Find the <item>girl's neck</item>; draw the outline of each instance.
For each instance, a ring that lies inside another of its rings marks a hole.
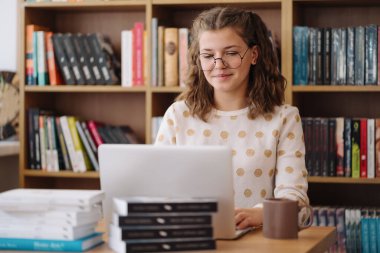
[[[240,97],[224,95],[215,95],[214,98],[215,103],[215,107],[217,110],[224,111],[232,111],[239,110],[244,108],[248,105],[246,97]]]

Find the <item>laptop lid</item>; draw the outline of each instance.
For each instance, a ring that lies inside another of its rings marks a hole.
[[[101,188],[105,193],[105,199],[103,203],[103,208],[105,219],[108,225],[112,218],[112,197],[148,196],[159,197],[198,197],[215,198],[218,202],[218,212],[213,215],[214,238],[223,239],[235,238],[234,207],[232,169],[232,152],[230,148],[222,146],[161,146],[130,144],[102,144],[99,149],[100,180]]]

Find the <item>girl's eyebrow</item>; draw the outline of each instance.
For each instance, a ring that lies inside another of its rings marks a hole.
[[[223,50],[234,49],[240,49],[241,47],[242,46],[234,45],[229,45],[231,46],[224,47]],[[204,48],[205,49],[201,49],[201,51],[211,52],[215,51],[214,49]]]

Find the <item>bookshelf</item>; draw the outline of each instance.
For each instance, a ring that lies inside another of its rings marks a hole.
[[[36,24],[49,27],[53,32],[67,32],[76,33],[99,32],[109,35],[117,55],[120,57],[121,31],[132,28],[134,22],[143,21],[148,35],[147,41],[150,49],[151,17],[159,17],[159,24],[177,27],[189,27],[195,16],[203,10],[218,5],[226,5],[255,10],[263,19],[279,42],[281,53],[281,71],[288,81],[286,92],[286,102],[298,106],[302,117],[335,117],[339,116],[352,117],[380,117],[378,110],[380,106],[380,86],[329,86],[325,85],[303,86],[293,86],[293,77],[292,28],[296,25],[323,27],[328,26],[344,26],[375,23],[380,25],[380,4],[372,0],[352,0],[348,1],[336,0],[198,0],[140,0],[88,1],[73,3],[63,3],[43,2],[29,3],[19,0],[20,19],[19,26],[20,43],[19,48],[20,59],[19,66],[20,80],[25,80],[25,25]],[[107,86],[73,86],[43,87],[21,85],[20,146],[20,187],[60,188],[99,188],[99,174],[95,172],[80,173],[66,172],[46,172],[27,169],[27,120],[26,109],[35,106],[54,110],[62,114],[71,114],[87,119],[92,119],[114,124],[129,124],[144,143],[151,143],[151,133],[152,117],[163,115],[166,109],[183,88],[177,87],[151,87],[149,78],[143,87],[124,88],[119,85]],[[310,197],[313,204],[335,204],[380,206],[380,200],[360,197],[361,196],[373,196],[380,184],[380,180],[340,178],[310,177]],[[354,191],[359,197],[347,198],[347,191]],[[147,67],[150,74],[150,65],[148,61]],[[347,15],[351,18],[340,18]],[[147,57],[150,59],[150,50]]]

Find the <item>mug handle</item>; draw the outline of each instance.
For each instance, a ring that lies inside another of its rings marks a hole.
[[[299,225],[299,230],[302,230],[310,227],[313,223],[313,208],[309,205],[305,206],[304,205],[301,209],[301,210],[306,209],[308,209],[310,214],[309,218],[309,222],[306,224]]]

